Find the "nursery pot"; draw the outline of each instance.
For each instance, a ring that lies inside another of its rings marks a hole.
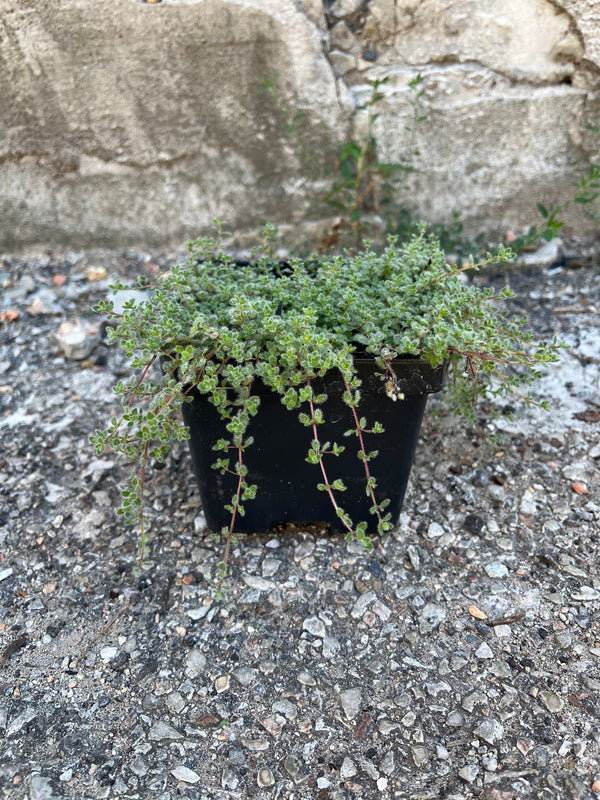
[[[278,395],[259,381],[254,387],[261,400],[258,414],[252,418],[247,432],[255,441],[243,454],[248,469],[247,484],[257,484],[256,499],[244,501],[245,516],[237,515],[234,531],[247,533],[268,532],[276,522],[327,523],[335,533],[347,530],[336,514],[328,494],[316,487],[323,482],[320,466],[308,463],[305,459],[313,437],[311,429],[298,421],[299,410],[287,410]],[[444,367],[432,368],[429,362],[412,359],[393,361],[398,388],[405,398],[394,401],[388,397],[374,361],[365,359],[355,361],[358,376],[362,382],[358,415],[366,418],[368,428],[377,420],[384,427],[384,434],[364,434],[365,451],[379,451],[368,467],[377,481],[376,496],[378,502],[388,498],[392,522],[398,522],[428,394],[441,391]],[[321,442],[336,442],[346,448],[339,456],[324,455],[329,482],[341,477],[347,491],[334,493],[338,502],[355,522],[368,521],[368,532],[376,532],[377,519],[370,511],[372,503],[366,493],[364,463],[357,457],[358,441],[356,436],[345,437],[344,432],[355,427],[351,410],[343,401],[344,386],[339,373],[332,371],[312,383],[315,390],[329,395],[322,407],[325,422],[317,427]],[[206,397],[195,391],[183,406],[183,418],[190,431],[190,449],[207,525],[216,531],[230,524],[231,515],[223,506],[230,503],[237,486],[237,476],[222,474],[211,466],[220,455],[212,448],[220,438],[229,439],[229,434],[218,412]]]

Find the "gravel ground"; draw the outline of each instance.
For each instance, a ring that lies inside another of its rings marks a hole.
[[[130,798],[220,800],[234,798],[446,800],[536,798],[583,800],[600,794],[600,325],[600,270],[597,266],[528,267],[509,276],[521,296],[514,309],[528,312],[539,335],[561,334],[573,348],[535,391],[552,402],[549,415],[514,404],[514,423],[504,416],[492,423],[480,408],[481,429],[471,428],[447,415],[438,399],[430,403],[400,525],[370,553],[320,529],[290,529],[242,538],[232,557],[232,587],[225,601],[215,601],[209,581],[221,547],[206,532],[185,446],[174,447],[166,467],[153,473],[148,488],[151,568],[135,576],[136,536],[116,515],[121,467],[94,455],[87,436],[118,408],[110,386],[128,371],[117,351],[102,342],[102,323],[90,310],[114,278],[153,273],[170,262],[167,256],[99,252],[0,262],[0,640],[0,787],[3,798]]]

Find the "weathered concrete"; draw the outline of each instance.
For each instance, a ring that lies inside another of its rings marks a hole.
[[[334,77],[323,54],[320,31],[287,0],[225,0],[151,5],[113,0],[91,4],[85,0],[8,0],[0,9],[0,124],[2,131],[0,178],[2,184],[0,245],[10,249],[27,242],[85,245],[91,243],[178,242],[206,227],[217,213],[232,226],[256,225],[282,207],[294,218],[307,212],[311,191],[299,191],[303,165],[297,151],[285,137],[284,121],[274,104],[261,92],[263,76],[277,81],[292,107],[311,109],[307,143],[326,142],[320,151],[333,153],[332,131],[343,135],[345,115],[338,102]]]
[[[423,78],[422,111],[427,120],[420,124],[417,137],[417,172],[409,181],[405,204],[428,219],[444,221],[457,209],[469,230],[523,228],[537,220],[536,203],[562,203],[572,195],[572,184],[600,152],[600,137],[586,132],[587,125],[599,123],[597,94],[600,59],[600,3],[573,0],[563,3],[546,0],[468,0],[452,3],[442,0],[372,0],[354,36],[355,63],[352,70],[344,63],[344,78],[359,103],[369,95],[364,78],[389,75],[378,132],[381,160],[394,161],[406,155],[411,121],[410,95],[405,84],[420,71]],[[592,229],[579,207],[571,207],[565,215],[573,229],[583,232]],[[364,54],[370,51],[379,57],[365,69]],[[355,126],[364,124],[356,114]]]
[[[364,112],[357,111],[370,79],[389,75],[377,130],[381,158],[393,161],[406,155],[410,114],[408,79],[421,72],[425,89],[418,135],[418,169],[401,201],[430,220],[443,221],[459,210],[468,230],[527,227],[536,217],[535,204],[565,201],[575,179],[600,152],[600,138],[586,132],[586,125],[600,122],[600,105],[596,97],[600,72],[600,0],[335,0],[165,0],[152,4],[130,0],[3,0],[0,13],[0,251],[36,245],[174,246],[207,229],[217,214],[238,234],[257,229],[260,220],[273,219],[294,239],[311,235],[312,225],[332,214],[320,200],[332,182],[336,147],[364,125]],[[280,100],[291,112],[305,115],[297,124],[302,147],[275,104],[261,89],[264,77],[280,86]],[[589,232],[585,217],[575,208],[568,216],[572,231]]]

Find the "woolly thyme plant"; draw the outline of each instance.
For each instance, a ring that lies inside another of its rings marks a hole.
[[[259,410],[260,400],[252,388],[259,379],[274,392],[307,431],[307,460],[315,466],[315,482],[328,496],[348,535],[370,548],[366,520],[351,520],[343,506],[344,483],[335,474],[335,456],[350,445],[364,465],[365,492],[370,496],[379,534],[393,527],[385,500],[377,499],[376,453],[365,450],[363,433],[385,433],[378,421],[365,419],[359,380],[353,362],[354,354],[373,357],[390,400],[402,403],[392,362],[398,356],[425,359],[434,366],[446,362],[453,399],[459,410],[468,414],[476,397],[490,393],[518,392],[517,383],[534,379],[540,366],[556,359],[556,344],[535,343],[521,321],[510,320],[495,302],[512,294],[507,287],[498,294],[461,280],[460,272],[511,258],[506,249],[476,265],[449,267],[436,239],[422,232],[400,248],[390,239],[387,249],[377,254],[370,246],[356,256],[341,255],[318,261],[295,259],[285,266],[272,262],[267,245],[242,266],[222,250],[220,239],[201,238],[189,244],[189,259],[174,268],[158,283],[150,300],[137,304],[129,300],[122,314],[115,313],[111,302],[103,302],[94,308],[117,324],[109,330],[110,342],[118,341],[139,373],[128,382],[119,382],[114,390],[123,397],[123,412],[91,438],[99,454],[108,446],[134,465],[120,511],[128,522],[142,522],[140,563],[146,541],[143,513],[144,477],[148,463],[164,460],[171,440],[189,437],[179,411],[194,390],[206,396],[219,412],[230,436],[217,441],[214,469],[236,476],[236,491],[226,507],[232,520],[220,533],[226,538],[225,556],[218,569],[223,580],[236,519],[255,495],[258,486],[249,483],[244,457],[253,440],[247,433],[249,421]],[[313,380],[331,370],[338,371],[345,387],[344,400],[351,410],[352,429],[344,432],[344,441],[324,442],[319,432],[326,395],[314,392]]]

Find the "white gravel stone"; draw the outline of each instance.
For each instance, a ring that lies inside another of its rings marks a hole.
[[[513,674],[511,669],[507,663],[501,660],[493,660],[489,666],[489,671],[498,678],[505,680],[510,680]]]
[[[504,737],[504,727],[499,721],[489,718],[486,719],[474,729],[475,735],[487,743],[493,745]]]
[[[22,409],[17,409],[16,411],[0,419],[0,429],[5,427],[12,428],[23,425],[32,425],[38,418],[38,414],[28,414]]]
[[[206,666],[206,657],[202,651],[198,649],[193,649],[188,654],[185,661],[185,674],[187,678],[193,679],[199,676],[204,670]]]
[[[390,749],[386,753],[381,761],[380,766],[381,771],[386,775],[390,776],[394,773],[395,767],[395,755],[394,751]]]
[[[242,576],[243,582],[250,588],[259,590],[260,591],[270,591],[276,588],[276,586],[273,582],[259,576],[246,574]]]
[[[171,770],[171,774],[178,780],[187,783],[191,784],[195,784],[200,781],[200,777],[197,773],[185,766],[181,765]]]
[[[448,714],[447,719],[447,724],[452,727],[461,727],[464,723],[464,717],[462,713],[458,710],[453,710]]]
[[[129,767],[133,773],[139,777],[143,777],[147,774],[149,769],[148,762],[140,755],[136,755],[129,763]]]
[[[272,736],[277,737],[281,734],[282,729],[286,722],[286,718],[279,714],[275,714],[262,720],[261,719],[261,724]]]
[[[8,726],[6,730],[6,737],[9,738],[19,733],[27,724],[37,718],[37,713],[32,708],[28,708],[14,718]]]
[[[340,768],[340,777],[345,780],[354,776],[357,774],[357,768],[353,761],[347,756],[344,759]]]
[[[186,610],[186,613],[192,620],[197,621],[201,619],[205,618],[210,610],[211,606],[207,604],[197,608],[193,608]]]
[[[339,640],[334,637],[329,636],[325,635],[323,639],[323,645],[322,654],[325,659],[329,660],[334,658],[340,652],[341,646]]]
[[[570,648],[572,644],[573,640],[571,632],[567,630],[563,630],[554,632],[554,637],[555,641],[559,648],[566,650]]]
[[[222,693],[228,690],[230,686],[230,676],[227,674],[222,676],[217,677],[214,682],[214,686],[217,693]]]
[[[417,745],[411,747],[411,752],[412,756],[415,766],[419,768],[424,767],[429,760],[429,753],[426,747]]]
[[[197,514],[194,519],[194,529],[195,533],[201,533],[207,529],[207,525],[204,513],[201,509]]]
[[[493,652],[489,646],[486,642],[482,642],[475,652],[476,657],[482,660],[495,658]]]
[[[435,681],[426,683],[426,687],[427,693],[436,698],[440,693],[452,692],[452,688],[447,682],[443,681]]]
[[[279,569],[281,565],[281,560],[267,557],[264,560],[262,564],[262,574],[263,578],[269,578],[275,575]]]
[[[502,578],[508,576],[509,572],[505,564],[499,561],[494,561],[485,565],[484,569],[489,578]]]
[[[474,764],[468,764],[460,769],[458,774],[465,782],[469,783],[473,783],[477,777],[479,773],[479,767]]]
[[[358,714],[361,708],[362,700],[362,693],[360,688],[356,687],[342,691],[339,696],[341,704],[347,718],[352,719]]]
[[[61,324],[55,334],[56,341],[68,360],[76,360],[80,361],[86,359],[92,352],[101,339],[101,328],[99,322],[94,324],[83,320],[77,320],[74,322],[66,321]]]
[[[564,706],[564,701],[559,696],[552,692],[547,690],[542,690],[539,694],[546,708],[552,713],[556,713],[562,710]]]
[[[185,708],[186,702],[182,696],[179,692],[173,692],[168,694],[165,701],[167,706],[173,713],[178,714]]]
[[[339,18],[347,16],[351,16],[357,12],[361,5],[361,0],[336,0],[334,4],[329,9],[329,11],[334,17]]]
[[[520,511],[525,515],[531,517],[537,513],[538,507],[538,503],[535,492],[531,489],[527,489],[521,498]]]
[[[488,697],[482,692],[476,690],[464,697],[461,703],[462,708],[469,713],[472,713],[477,705],[484,707],[488,704]]]
[[[151,741],[176,740],[184,738],[182,733],[164,721],[160,720],[152,726],[148,734],[148,739]]]
[[[447,609],[440,605],[432,603],[426,603],[423,607],[420,613],[419,628],[421,633],[424,634],[428,633],[434,630],[445,620],[447,613]]]
[[[257,777],[257,782],[259,787],[263,788],[267,788],[274,785],[275,781],[272,771],[267,767],[263,767],[258,770]]]
[[[366,758],[362,758],[358,761],[361,768],[372,780],[376,781],[379,779],[380,775],[379,771],[373,763],[373,762]]]
[[[589,476],[591,465],[585,460],[581,460],[569,464],[562,469],[562,475],[568,480],[576,482],[585,482]]]
[[[305,686],[313,687],[316,686],[316,680],[312,675],[305,671],[300,671],[297,676],[298,682]]]
[[[427,531],[427,538],[431,539],[435,539],[440,537],[444,535],[445,531],[443,527],[438,523],[434,521],[429,524]]]
[[[309,556],[314,552],[315,548],[315,543],[312,539],[307,539],[298,545],[297,545],[294,552],[294,560],[298,562],[304,559]]]
[[[446,747],[440,744],[436,744],[436,758],[443,761],[448,760],[450,756],[449,752]]]
[[[276,713],[281,714],[292,722],[298,716],[298,706],[287,699],[280,699],[282,700],[275,701],[272,706],[272,711]]]
[[[392,610],[378,599],[373,603],[372,610],[384,623],[388,621],[392,614]]]
[[[238,777],[233,769],[229,766],[225,766],[222,771],[221,776],[221,787],[224,789],[228,789],[234,792],[236,791],[239,785],[239,781]]]
[[[8,578],[13,574],[13,570],[10,566],[1,570],[0,571],[0,582]]]
[[[482,764],[485,770],[492,773],[496,772],[498,767],[498,761],[496,757],[491,755],[487,755],[482,758]]]
[[[303,620],[303,630],[305,630],[309,633],[314,636],[323,638],[325,635],[325,626],[322,620],[317,617],[311,617]]]
[[[352,608],[351,613],[352,618],[359,619],[363,616],[369,607],[377,598],[375,592],[370,591],[360,596]]]
[[[412,711],[408,711],[401,719],[402,724],[406,727],[410,727],[414,726],[416,719],[416,714]]]
[[[49,777],[43,776],[35,773],[31,778],[29,800],[52,800],[56,797],[53,792],[52,785]]]
[[[232,674],[233,676],[239,684],[245,687],[252,685],[256,679],[257,674],[257,670],[250,668],[244,667],[240,667],[233,670]]]
[[[580,589],[575,592],[571,595],[572,599],[579,601],[589,602],[594,601],[600,599],[600,591],[589,586],[581,586]]]

